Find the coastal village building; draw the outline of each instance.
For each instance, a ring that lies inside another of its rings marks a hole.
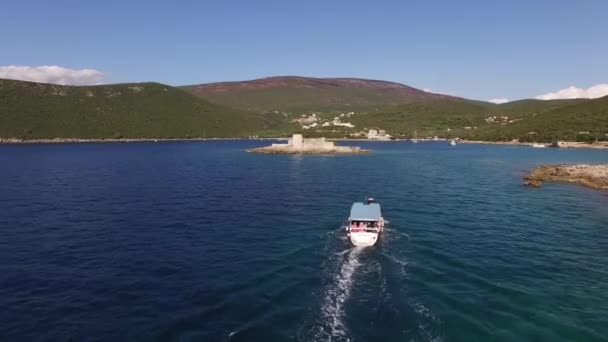
[[[302,128],[304,129],[308,129],[313,128],[318,126],[319,125],[315,122],[309,125],[303,125]]]
[[[308,125],[314,123],[318,121],[318,117],[313,113],[314,114],[310,114],[310,116],[303,115],[299,118],[295,120],[294,121],[299,123],[303,125]]]
[[[348,122],[342,122],[339,117],[335,117],[332,122],[332,125],[335,126],[341,126],[345,127],[354,128],[354,125]]]
[[[387,134],[385,130],[381,129],[380,130],[370,129],[367,135],[367,138],[371,140],[390,140],[390,134]]]
[[[338,126],[350,128],[356,127],[350,122],[343,121],[340,117],[350,117],[352,112],[347,114],[341,114],[330,121],[323,120],[318,116],[314,113],[309,115],[303,114],[300,118],[292,120],[292,122],[296,122],[300,124],[303,129],[308,129],[316,127],[323,127]]]

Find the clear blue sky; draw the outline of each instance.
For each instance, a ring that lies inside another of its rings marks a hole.
[[[276,75],[298,75],[324,77],[343,76],[389,80],[475,99],[507,98],[512,99],[530,97],[572,85],[584,87],[608,82],[608,0],[456,1],[333,1],[327,0],[283,1],[51,1],[1,0],[0,5],[0,65],[57,65],[68,68],[92,68],[106,73],[105,82],[145,81],[150,80],[176,85],[229,80],[240,80]]]

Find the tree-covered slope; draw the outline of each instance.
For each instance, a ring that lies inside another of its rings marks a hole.
[[[525,141],[577,140],[581,141],[608,140],[608,96],[599,99],[583,100],[565,100],[563,104],[544,111],[540,111],[535,115],[531,115],[523,119],[508,125],[491,127],[480,133],[479,138],[486,139],[498,136],[518,139]]]
[[[416,102],[385,109],[366,115],[353,115],[353,122],[360,127],[383,128],[394,133],[400,133],[411,136],[412,131],[417,130],[420,135],[427,136],[459,137],[468,139],[496,141],[518,139],[525,141],[582,140],[606,139],[608,131],[608,97],[599,99],[553,100],[549,101],[533,100],[523,100],[499,105],[483,102],[460,99],[444,99]]]
[[[354,115],[352,118],[353,123],[358,127],[373,128],[382,128],[394,133],[402,133],[407,135],[411,134],[413,130],[418,130],[420,134],[436,134],[441,135],[449,130],[478,125],[482,123],[488,112],[487,107],[484,103],[453,98],[448,98],[414,102],[380,110],[361,115]]]
[[[0,80],[0,137],[11,137],[31,139],[60,137],[65,138],[108,138],[117,137],[140,138],[203,137],[224,137],[245,136],[276,124],[276,119],[267,115],[253,114],[212,104],[181,89],[157,83],[145,83],[90,86],[63,86],[11,80]]]

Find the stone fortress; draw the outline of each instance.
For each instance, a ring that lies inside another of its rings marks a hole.
[[[289,137],[287,144],[273,144],[270,146],[251,149],[246,151],[251,152],[277,154],[344,154],[367,153],[371,151],[366,150],[353,146],[336,146],[333,141],[328,141],[324,138],[304,138],[302,134],[294,134],[290,139]]]
[[[335,142],[326,141],[325,137],[319,138],[312,138],[304,139],[302,134],[293,134],[292,138],[289,138],[287,144],[272,144],[272,146],[280,147],[289,146],[295,149],[330,149],[335,148]]]

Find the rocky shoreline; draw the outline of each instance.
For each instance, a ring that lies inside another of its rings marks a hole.
[[[576,183],[596,189],[608,190],[608,164],[593,165],[589,164],[570,165],[564,164],[558,164],[556,165],[545,165],[536,168],[524,177],[524,184],[528,186],[535,187],[541,186],[543,182],[550,181]]]
[[[571,149],[608,149],[608,141],[603,141],[591,143],[568,141],[559,141],[557,147]],[[505,145],[530,147],[533,145],[542,143],[526,142],[521,142],[517,140],[505,141],[492,141],[470,140],[457,139],[457,144],[472,144],[495,145]],[[412,139],[399,139],[399,138],[388,140],[378,140],[343,138],[337,138],[335,139],[328,139],[335,141],[353,141],[376,142],[392,142],[409,141]],[[419,142],[437,142],[435,141],[447,142],[452,139],[422,139],[418,139]]]
[[[559,148],[575,148],[594,149],[608,149],[608,142],[582,143],[584,142],[559,142],[558,145]]]
[[[579,142],[563,141],[559,141],[557,147],[561,148],[584,149],[608,149],[608,142],[601,142],[589,143]],[[535,143],[528,143],[520,142],[516,140],[512,141],[484,141],[462,140],[457,141],[463,144],[480,144],[503,145],[526,146],[531,146]]]

